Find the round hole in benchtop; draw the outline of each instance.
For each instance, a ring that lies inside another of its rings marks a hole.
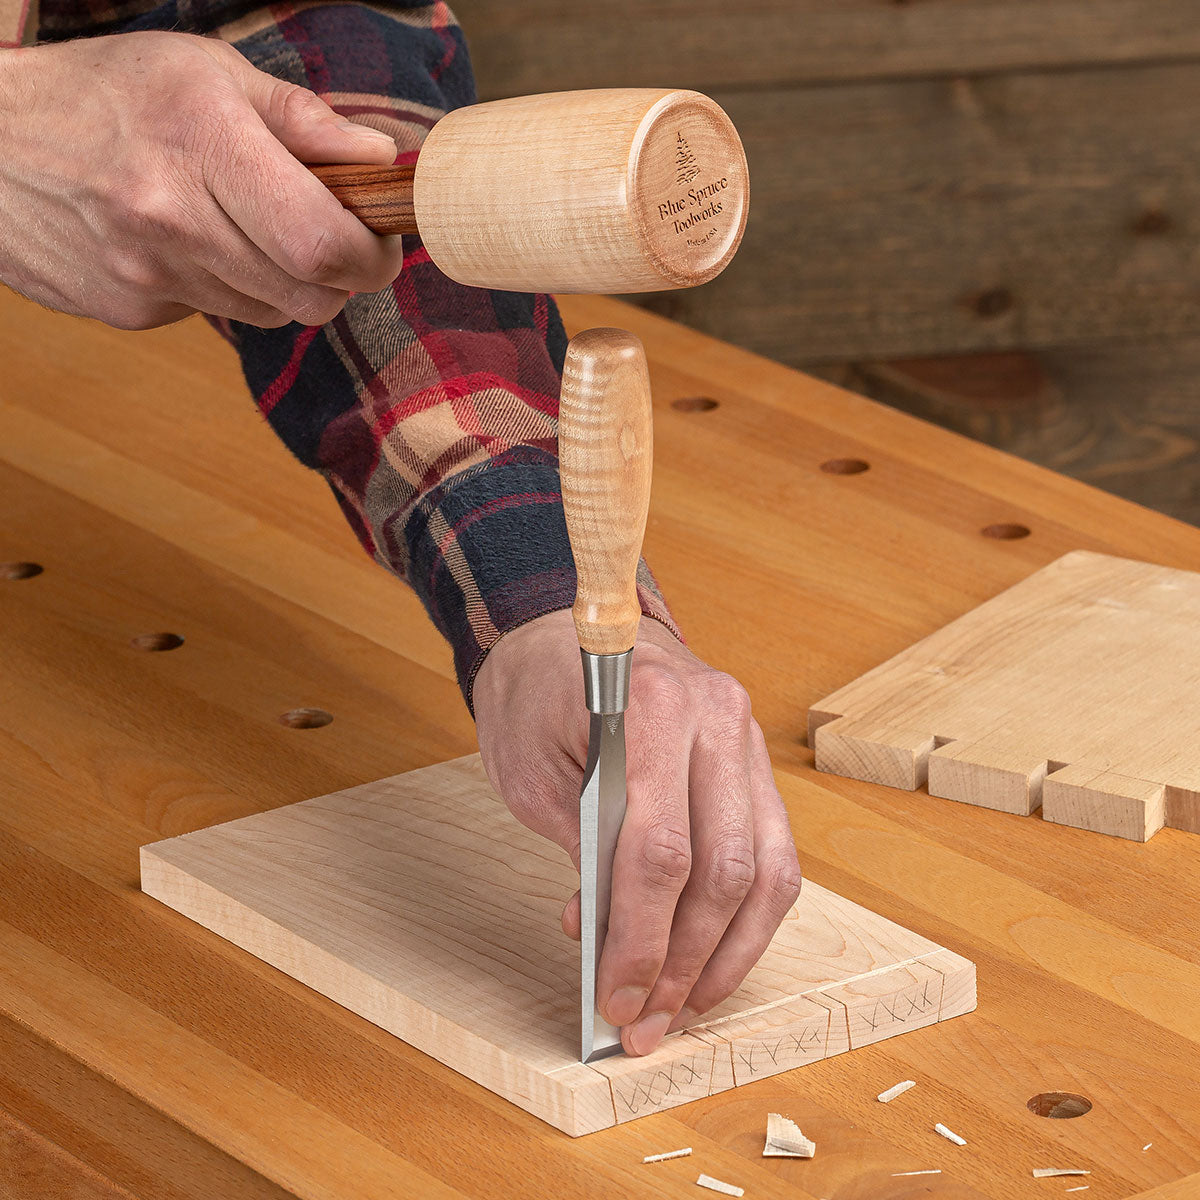
[[[161,632],[139,635],[134,637],[129,641],[132,647],[139,650],[151,652],[160,652],[172,650],[184,645],[184,638],[174,633]]]
[[[1015,540],[1030,536],[1031,531],[1027,526],[1017,523],[996,523],[984,527],[981,531],[983,536],[1001,540]]]
[[[870,464],[863,460],[855,458],[836,458],[820,463],[820,470],[826,473],[841,475],[851,475],[861,473],[870,469]]]
[[[1057,1119],[1066,1119],[1082,1116],[1091,1110],[1093,1106],[1090,1100],[1078,1094],[1055,1092],[1049,1092],[1036,1095],[1027,1102],[1027,1106],[1030,1111],[1042,1117]]]
[[[278,719],[280,723],[290,728],[299,729],[314,729],[329,725],[333,720],[333,715],[325,710],[314,708],[296,708],[280,715]]]
[[[44,569],[41,565],[33,562],[14,561],[0,563],[0,579],[13,581],[29,579],[41,574]]]
[[[679,398],[671,402],[671,407],[681,412],[698,412],[711,411],[719,406],[719,401],[709,396],[691,396]]]

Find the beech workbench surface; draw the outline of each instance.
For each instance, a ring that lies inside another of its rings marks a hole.
[[[386,1197],[692,1197],[701,1171],[764,1198],[1051,1197],[1086,1184],[1085,1200],[1196,1200],[1200,1177],[1200,836],[1166,829],[1146,845],[817,773],[804,737],[807,706],[1064,552],[1080,547],[1198,570],[1200,532],[606,298],[563,301],[567,329],[623,324],[644,338],[655,392],[655,480],[644,552],[695,652],[746,684],[781,779],[807,876],[977,963],[978,1012],[586,1137],[571,1139],[138,892],[139,845],[473,752],[476,745],[447,650],[413,595],[362,554],[322,481],[294,461],[253,410],[234,353],[200,320],[136,335],[48,313],[5,292],[0,307],[0,562],[37,562],[41,574],[0,580],[0,1197],[382,1200]],[[769,1110],[790,1116],[819,1147],[813,1161],[760,1158]],[[1043,1119],[1026,1106],[1034,1095],[1062,1091],[1086,1096],[1093,1109],[1077,1119]],[[281,724],[281,713],[325,709],[333,722],[310,730]],[[158,632],[186,639],[169,653],[137,649],[130,640]],[[1033,1167],[1084,1167],[1087,1178],[1032,1179]],[[641,1156],[685,1146],[693,1157],[643,1166]],[[904,1078],[919,1085],[887,1106],[875,1094]],[[968,1139],[958,1147],[931,1131],[938,1121]],[[868,470],[821,469],[837,460],[859,460]]]

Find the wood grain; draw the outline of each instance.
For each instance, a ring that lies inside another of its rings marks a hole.
[[[929,794],[1023,815],[1041,808],[1044,820],[1145,842],[1167,823],[1174,828],[1200,833],[1200,722],[1190,702],[1192,681],[1200,677],[1200,574],[1079,550],[1063,557],[821,701],[809,710],[809,735],[818,769],[911,790],[927,782]]]
[[[133,335],[47,313],[7,293],[0,295],[0,561],[40,561],[42,574],[0,585],[0,1009],[25,1040],[0,1052],[0,1107],[141,1199],[214,1196],[372,1200],[396,1195],[695,1197],[688,1164],[770,1200],[906,1200],[917,1192],[943,1200],[1027,1200],[1032,1167],[1067,1160],[1091,1168],[1089,1200],[1120,1200],[1168,1184],[1180,1200],[1200,1170],[1200,1018],[1184,998],[1200,993],[1200,879],[1195,836],[1166,828],[1145,845],[814,772],[802,716],[815,701],[1072,549],[1085,548],[1191,570],[1200,569],[1200,531],[608,299],[565,300],[567,328],[629,327],[646,346],[655,398],[656,472],[645,552],[694,650],[748,686],[810,879],[978,963],[979,1011],[573,1141],[137,892],[139,845],[474,752],[474,732],[454,682],[451,658],[415,597],[363,556],[323,485],[273,439],[247,398],[237,359],[201,321]],[[811,1163],[760,1158],[767,1112],[792,1117],[820,1147]],[[1032,1095],[1055,1090],[1083,1093],[1095,1107],[1077,1120],[1043,1120],[1025,1107]],[[281,727],[278,714],[300,705],[327,708],[334,722],[314,731]],[[133,651],[130,637],[167,629],[187,639],[169,654]],[[1032,536],[1007,543],[979,535],[986,524],[1022,521]],[[641,1156],[687,1144],[693,1158],[643,1167]],[[830,459],[860,459],[869,469],[849,476],[819,469]],[[889,1106],[874,1097],[902,1078],[918,1086]],[[960,1150],[929,1131],[938,1120],[970,1139]],[[481,1154],[463,1155],[460,1129],[473,1129]],[[926,1168],[943,1175],[893,1179],[894,1172]]]
[[[516,822],[492,790],[477,754],[141,848],[141,884],[143,891],[572,1136],[588,1133],[735,1087],[734,1057],[778,1061],[781,1039],[803,1044],[812,1009],[829,1010],[840,1034],[791,1058],[795,1066],[972,1011],[976,1003],[974,966],[931,942],[810,883],[751,976],[708,1019],[643,1058],[617,1058],[586,1066],[577,1060],[578,949],[554,933],[557,915],[579,882],[553,846]]]
[[[581,648],[593,654],[620,654],[634,647],[641,616],[636,580],[651,492],[653,460],[653,424],[650,385],[644,349],[635,336],[621,329],[601,328],[583,331],[570,340],[564,362],[559,413],[559,444],[563,506],[578,578],[573,617]]]
[[[413,202],[414,163],[387,166],[327,164],[309,165],[308,169],[327,187],[342,204],[374,232],[383,235],[413,235],[419,233]]]

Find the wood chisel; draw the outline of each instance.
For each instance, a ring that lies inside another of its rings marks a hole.
[[[596,976],[608,925],[614,857],[626,806],[625,712],[628,706],[633,651],[641,615],[635,580],[647,518],[652,472],[652,416],[649,377],[643,346],[634,335],[621,329],[602,328],[583,331],[569,342],[564,365],[559,418],[559,453],[563,504],[578,580],[573,616],[582,655],[586,707],[590,715],[589,747],[580,799],[581,947],[581,1058],[585,1063],[620,1051],[620,1030],[603,1020],[596,1008]]]

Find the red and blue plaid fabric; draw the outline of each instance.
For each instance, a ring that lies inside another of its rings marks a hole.
[[[469,708],[473,680],[489,649],[504,633],[539,615],[573,604],[576,577],[562,509],[557,457],[558,393],[567,337],[551,297],[471,288],[452,282],[435,267],[418,239],[406,240],[404,268],[389,290],[353,296],[342,313],[324,327],[261,328],[213,319],[239,353],[250,390],[271,427],[303,463],[323,473],[367,553],[412,586],[453,650],[457,676]],[[133,30],[164,29],[218,36],[233,43],[256,67],[314,91],[340,113],[393,135],[402,161],[414,161],[428,129],[446,111],[475,101],[474,84],[463,36],[446,4],[338,3],[251,4],[219,0],[41,0],[39,40]],[[643,612],[680,634],[644,560],[637,575]]]

